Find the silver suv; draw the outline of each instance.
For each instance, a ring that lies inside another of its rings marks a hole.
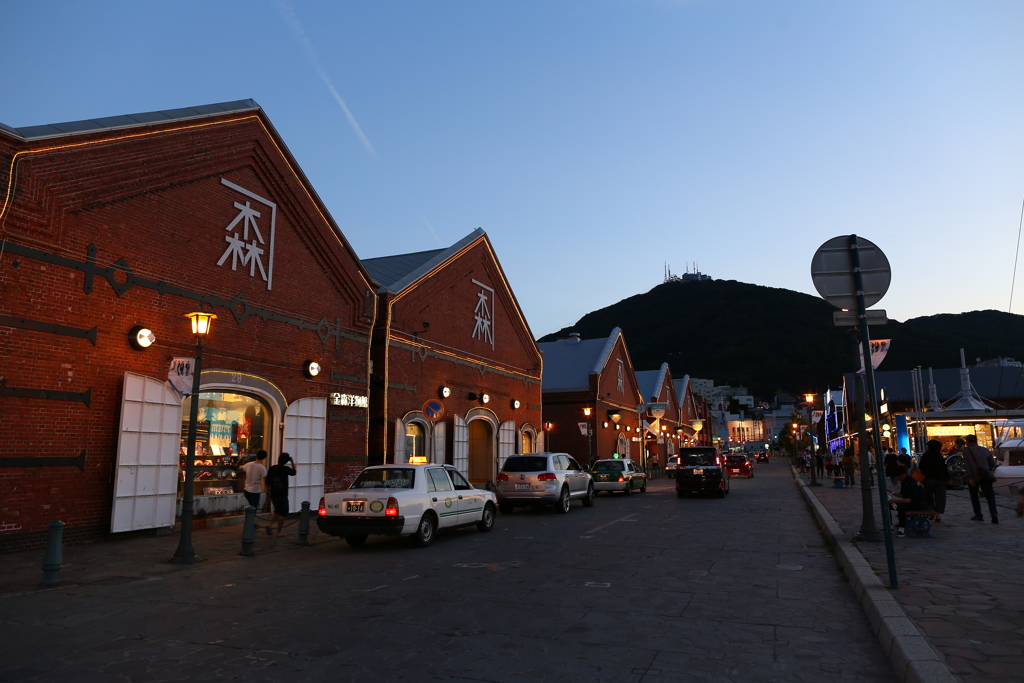
[[[516,506],[554,504],[558,512],[567,514],[572,500],[580,499],[585,507],[594,506],[595,492],[591,476],[570,455],[563,453],[534,453],[508,456],[497,478],[496,494],[500,511],[504,514],[510,514]]]

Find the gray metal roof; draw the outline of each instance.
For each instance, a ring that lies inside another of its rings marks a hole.
[[[1005,404],[1008,399],[1024,400],[1024,368],[1011,366],[995,366],[991,367],[970,367],[970,381],[981,398]],[[884,389],[887,400],[897,402],[913,402],[913,388],[910,370],[906,371],[878,371],[874,372],[876,387]],[[945,403],[958,395],[961,389],[959,368],[933,369],[935,385],[940,402]],[[924,399],[928,399],[929,370],[923,367],[921,371],[924,384]],[[848,384],[855,376],[851,373],[846,375]]]
[[[542,383],[542,391],[576,391],[589,389],[589,375],[594,372],[600,372],[607,360],[616,340],[622,331],[617,326],[607,338],[582,340],[577,337],[551,342],[545,342],[536,344],[544,356],[544,369]]]
[[[362,259],[362,264],[374,281],[381,285],[380,292],[398,293],[424,276],[446,260],[485,234],[483,230],[478,228],[464,238],[448,248],[366,259]]]
[[[668,371],[668,364],[664,362],[658,370],[642,371],[637,371],[634,373],[644,401],[650,400],[654,397],[660,396],[660,390],[663,384]]]
[[[0,129],[16,137],[28,141],[68,135],[159,124],[175,121],[203,118],[234,112],[259,110],[260,106],[252,99],[219,103],[151,112],[97,118],[85,120],[15,128],[0,123]]]
[[[689,375],[684,375],[683,379],[675,380],[673,382],[679,404],[682,406],[690,380]]]

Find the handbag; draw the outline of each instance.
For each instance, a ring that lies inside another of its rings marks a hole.
[[[976,479],[979,485],[985,483],[995,483],[997,479],[993,471],[988,469],[983,469],[979,467],[977,470]]]

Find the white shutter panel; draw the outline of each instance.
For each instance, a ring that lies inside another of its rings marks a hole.
[[[468,459],[469,443],[468,426],[465,420],[459,415],[454,415],[453,455],[453,464],[463,475],[468,477]]]
[[[174,526],[179,466],[179,453],[182,423],[182,405],[180,397],[169,388],[164,381],[126,372],[124,378],[114,497],[110,531],[114,533],[142,529]]]
[[[396,419],[394,423],[395,427],[394,460],[394,464],[407,464],[406,443],[406,430],[405,423],[400,419]]]
[[[435,422],[433,425],[433,450],[431,462],[435,464],[444,464],[446,453],[446,423],[442,422]]]
[[[282,451],[290,454],[294,461],[297,473],[290,483],[289,490],[289,507],[293,510],[299,510],[302,502],[309,501],[314,510],[323,494],[324,484],[324,474],[327,401],[326,397],[308,397],[294,401],[288,406],[285,416],[285,431]]]
[[[498,470],[501,470],[507,457],[515,453],[516,437],[516,427],[514,421],[508,421],[501,424],[499,428],[498,459]]]
[[[545,441],[545,432],[541,432],[536,434],[535,447],[534,451],[539,453],[546,452]]]

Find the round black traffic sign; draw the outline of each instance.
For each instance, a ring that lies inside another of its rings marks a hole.
[[[825,242],[813,255],[811,265],[811,276],[815,288],[824,299],[838,308],[852,311],[857,309],[857,301],[852,244],[855,241],[860,260],[860,266],[866,308],[876,303],[887,293],[891,278],[891,269],[885,254],[875,244],[859,236],[846,235],[835,237]]]

